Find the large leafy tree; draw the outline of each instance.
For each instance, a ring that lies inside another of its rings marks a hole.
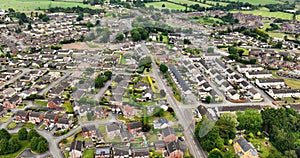
[[[233,139],[235,138],[236,128],[239,124],[239,122],[237,120],[237,116],[235,114],[229,113],[225,113],[221,115],[219,120],[216,123],[216,124],[219,128],[220,136],[225,139]]]
[[[246,129],[247,132],[257,133],[257,132],[262,130],[262,125],[263,121],[262,116],[258,110],[252,109],[246,109],[245,112],[238,111],[237,114],[237,119],[239,123],[239,126],[237,128],[240,130]]]
[[[223,154],[222,153],[219,149],[216,148],[212,150],[209,152],[208,158],[223,158]]]
[[[18,136],[19,140],[26,140],[27,138],[28,133],[26,129],[27,128],[21,128],[18,132]]]

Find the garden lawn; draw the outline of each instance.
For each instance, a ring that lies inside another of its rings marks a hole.
[[[66,112],[74,112],[73,109],[72,105],[70,104],[72,103],[66,103],[61,106],[64,107]]]
[[[10,122],[7,126],[8,129],[13,129],[17,127],[17,123],[16,123],[12,121],[13,122]]]
[[[210,5],[202,3],[192,1],[188,0],[170,0],[168,1],[182,4],[187,4],[188,6],[197,4],[201,7],[206,7],[207,8],[212,7]]]
[[[1,118],[0,121],[1,122],[6,122],[10,119],[8,118],[12,118],[9,116],[5,116]]]
[[[254,137],[256,138],[251,138],[250,141],[254,146],[257,150],[258,146],[260,146],[260,149],[259,156],[264,158],[265,157],[269,157],[267,156],[272,154],[270,153],[273,153],[278,150],[267,140],[260,138],[258,138]],[[269,144],[269,146],[265,146],[265,144],[263,143],[268,142]]]
[[[225,6],[229,4],[229,3],[222,2],[210,1],[206,1],[206,4],[212,5],[216,5],[218,2],[220,6]]]
[[[23,125],[24,128],[28,128],[32,129],[35,128],[36,125],[32,123],[28,122]]]
[[[293,89],[300,89],[300,83],[299,85],[300,81],[300,80],[288,78],[281,77],[277,75],[276,74],[277,71],[273,71],[272,73],[274,78],[280,78],[284,79],[285,84],[292,88]]]
[[[75,6],[87,7],[91,8],[92,6],[84,4],[81,2],[67,2],[47,0],[0,0],[0,8],[3,9],[7,10],[8,8],[12,8],[16,10],[17,11],[34,11],[39,8],[42,9],[47,9],[50,7],[64,7],[62,8],[71,7],[77,7]]]
[[[34,105],[41,106],[47,106],[48,102],[46,101],[42,101],[36,100],[35,102],[34,100]]]
[[[148,7],[152,5],[154,8],[161,9],[177,10],[185,10],[185,7],[181,5],[173,4],[175,3],[165,2],[152,2],[148,3],[145,3],[146,7]],[[165,7],[162,7],[163,4],[165,4]]]
[[[94,150],[92,149],[86,149],[85,151],[84,149],[83,156],[85,158],[93,158],[94,156]]]
[[[290,20],[292,19],[293,15],[289,13],[279,12],[280,11],[276,12],[270,12],[268,8],[263,7],[257,10],[244,11],[240,11],[234,10],[236,11],[229,11],[232,13],[236,13],[240,12],[246,14],[261,15],[263,17],[272,17],[279,18],[283,19]]]

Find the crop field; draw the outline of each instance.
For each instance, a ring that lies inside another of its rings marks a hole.
[[[145,3],[146,7],[148,7],[152,5],[154,8],[161,9],[177,10],[184,10],[185,8],[185,6],[175,4],[168,2],[151,2],[149,3]],[[162,7],[163,3],[165,6],[166,7]]]
[[[236,13],[241,12],[245,14],[262,15],[260,16],[267,17],[272,17],[284,19],[289,20],[293,19],[292,18],[292,14],[281,12],[270,12],[268,8],[262,7],[264,8],[257,9],[259,10],[242,11],[231,11],[231,13]]]
[[[280,4],[284,2],[277,0],[231,0],[229,1],[233,1],[237,2],[237,1],[245,3],[247,2],[254,5],[259,5],[259,4],[263,5],[268,4]]]
[[[169,1],[183,4],[187,4],[188,6],[191,5],[199,4],[199,6],[208,8],[211,7],[210,5],[202,3],[192,1],[186,0],[169,0]]]
[[[84,4],[80,2],[75,2],[80,0],[74,0],[70,1],[66,0],[57,1],[45,0],[0,0],[0,8],[3,9],[13,8],[14,9],[17,11],[33,11],[39,8],[44,9],[46,9],[50,7],[74,7],[78,6],[85,7],[92,7],[92,6]]]

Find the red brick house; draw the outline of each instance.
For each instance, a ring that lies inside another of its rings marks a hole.
[[[162,130],[162,134],[164,142],[166,143],[174,141],[177,141],[177,138],[175,130],[171,127],[167,127],[163,129]]]
[[[142,131],[142,123],[138,121],[136,122],[131,122],[127,124],[127,128],[130,133],[135,134],[141,131]]]
[[[61,103],[62,105],[62,101],[59,97],[55,97],[55,98],[49,101],[48,102],[47,107],[52,108],[56,108],[60,107]]]
[[[14,121],[17,122],[23,122],[23,123],[28,121],[29,117],[29,112],[28,111],[21,110],[17,111],[14,115]]]
[[[58,114],[48,113],[46,115],[45,113],[44,120],[44,124],[46,125],[50,125],[48,124],[54,123],[54,124],[58,121],[59,117],[59,115]]]
[[[44,117],[44,114],[40,112],[30,112],[29,114],[29,118],[28,122],[30,122],[34,124],[38,124],[42,122]]]
[[[6,101],[4,102],[3,106],[9,109],[13,109],[14,108],[19,104],[22,102],[22,98],[16,95]]]
[[[183,152],[181,147],[179,143],[179,142],[172,141],[172,142],[167,143],[166,146],[167,151],[165,153],[164,152],[165,158],[183,158]]]
[[[91,126],[86,126],[82,127],[82,134],[83,138],[92,138],[92,135],[93,137],[96,133],[96,129],[95,125],[89,125]]]
[[[70,119],[63,118],[59,118],[56,124],[58,128],[62,129],[66,129],[70,128],[73,123],[74,122]]]
[[[107,117],[108,113],[106,108],[104,108],[97,106],[99,107],[96,107],[94,112],[94,116],[97,118],[103,119]]]

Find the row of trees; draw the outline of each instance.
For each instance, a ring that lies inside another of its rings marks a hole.
[[[56,7],[50,8],[49,7],[48,12],[53,13],[57,12],[72,13],[89,13],[91,15],[103,13],[105,13],[105,10],[103,9],[97,9],[85,8],[78,6],[76,7],[69,7],[65,8],[61,7]]]
[[[30,146],[31,150],[40,153],[42,153],[48,150],[48,143],[46,139],[38,134],[38,133],[35,129],[31,129],[28,133],[26,128],[21,128],[18,132],[18,139],[21,140],[26,140],[30,141]]]

